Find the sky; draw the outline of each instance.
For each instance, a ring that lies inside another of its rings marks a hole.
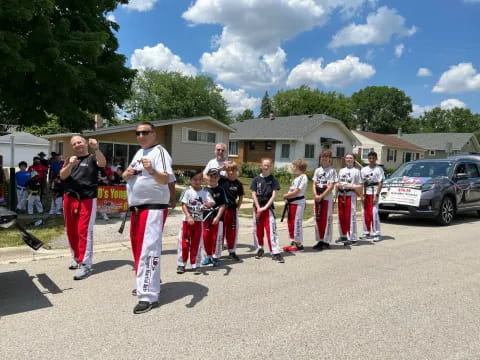
[[[272,97],[278,90],[295,88],[303,84],[325,91],[337,91],[348,96],[367,86],[390,86],[403,90],[412,100],[414,117],[436,106],[446,109],[464,107],[480,114],[480,0],[223,0],[130,0],[129,4],[120,6],[107,17],[121,26],[118,32],[119,52],[127,56],[127,66],[137,69],[151,68],[169,71],[177,71],[187,75],[209,75],[223,88],[222,93],[234,115],[248,108],[258,113],[261,100],[266,90]]]

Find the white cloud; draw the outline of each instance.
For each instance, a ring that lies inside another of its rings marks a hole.
[[[322,67],[323,58],[315,60],[309,59],[296,66],[290,73],[287,80],[287,86],[292,87],[296,87],[304,84],[313,85],[320,83],[327,87],[343,88],[357,82],[371,77],[375,74],[375,70],[371,65],[360,62],[358,57],[350,56],[346,56],[346,58],[328,64],[324,67]]]
[[[421,106],[416,104],[412,104],[412,110],[413,110],[410,114],[412,117],[417,118],[423,115],[425,111],[426,112],[431,110],[436,106],[431,106],[429,105],[425,106]]]
[[[404,44],[400,44],[395,47],[395,55],[396,57],[400,57],[404,54],[403,53],[405,47]]]
[[[213,37],[213,42],[217,49],[211,52],[204,53],[201,58],[202,70],[216,75],[218,81],[248,88],[263,88],[277,84],[285,79],[286,72],[284,65],[287,56],[281,47],[282,42],[292,38],[298,34],[325,24],[335,10],[346,16],[353,14],[366,4],[375,4],[377,0],[218,0],[196,0],[182,16],[193,25],[206,24],[219,24],[223,26],[222,33]]]
[[[460,64],[451,66],[450,69],[443,73],[432,91],[439,93],[453,93],[473,91],[480,91],[480,75],[471,63],[458,63]]]
[[[256,109],[260,106],[261,100],[260,98],[253,97],[246,93],[244,89],[234,90],[222,87],[221,85],[218,86],[222,89],[222,95],[227,102],[230,111],[235,115],[241,113],[245,110],[248,109],[252,110]]]
[[[180,57],[172,53],[170,49],[164,46],[161,42],[154,47],[149,47],[147,46],[142,49],[136,49],[130,59],[133,68],[142,70],[148,68],[167,71],[178,72],[190,76],[195,76],[197,72],[196,68],[192,65],[188,63],[186,64],[182,62]]]
[[[110,13],[106,15],[106,18],[108,21],[117,22],[115,17],[114,14]]]
[[[405,18],[397,14],[397,11],[384,6],[378,9],[376,13],[372,13],[367,16],[367,23],[359,25],[355,24],[351,24],[344,28],[334,35],[329,46],[333,48],[352,45],[383,44],[388,43],[393,35],[400,37],[413,35],[416,31],[415,25],[409,29],[405,27]]]
[[[432,75],[431,71],[427,68],[422,67],[418,69],[417,76],[420,77],[428,77]]]
[[[456,107],[461,108],[466,108],[467,106],[465,103],[457,99],[451,98],[452,99],[447,99],[441,102],[439,107],[445,110],[449,110],[452,109]]]
[[[128,4],[122,5],[124,7],[130,10],[133,10],[141,12],[146,11],[152,10],[158,0],[130,0]]]

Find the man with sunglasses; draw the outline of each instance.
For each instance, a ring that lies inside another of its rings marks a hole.
[[[136,294],[139,300],[133,311],[136,314],[147,312],[159,305],[158,300],[160,289],[160,260],[162,243],[163,227],[168,211],[168,206],[170,199],[169,183],[173,181],[174,177],[172,167],[172,160],[166,149],[156,143],[156,134],[154,125],[148,122],[143,122],[138,124],[136,131],[137,140],[141,148],[135,155],[129,166],[122,175],[123,179],[127,182],[127,193],[131,214],[130,235],[136,273]]]
[[[208,162],[203,172],[204,179],[208,180],[207,174],[210,169],[214,168],[220,170],[220,176],[225,177],[227,176],[226,169],[226,163],[229,161],[226,157],[226,145],[223,143],[218,143],[215,147],[215,155],[216,157]]]

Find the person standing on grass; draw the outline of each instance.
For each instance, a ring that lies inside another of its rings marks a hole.
[[[225,177],[227,176],[226,169],[226,163],[229,161],[226,157],[226,145],[223,143],[218,143],[215,147],[215,158],[209,161],[203,171],[203,176],[205,180],[208,180],[207,171],[212,168],[216,168],[220,172],[220,176]]]
[[[168,183],[173,175],[172,160],[166,149],[156,143],[156,133],[153,123],[143,122],[137,125],[136,132],[137,140],[141,148],[137,151],[130,164],[123,174],[123,179],[127,181],[127,195],[131,213],[130,234],[136,274],[136,294],[139,301],[133,310],[134,315],[147,312],[159,305],[158,301],[161,283],[161,261],[162,240],[164,224],[168,211],[168,206],[170,199],[170,194]]]
[[[332,151],[328,150],[323,150],[320,155],[320,167],[315,170],[312,180],[313,180],[314,207],[315,225],[315,236],[317,243],[313,247],[314,250],[322,251],[322,250],[330,248],[330,244],[332,243],[333,221],[333,192],[334,186],[337,180],[337,175],[335,170],[331,166]]]
[[[279,239],[276,227],[276,221],[274,211],[274,202],[277,191],[281,189],[278,180],[271,174],[273,165],[272,159],[264,157],[261,161],[261,173],[253,179],[252,183],[250,188],[252,192],[252,197],[254,204],[254,227],[254,245],[257,250],[256,259],[262,258],[264,254],[264,236],[266,232],[269,249],[272,255],[272,259],[280,263],[285,263],[280,251]]]
[[[288,192],[282,196],[284,197],[286,203],[288,216],[288,229],[290,241],[291,242],[290,246],[285,246],[282,250],[289,252],[293,252],[301,250],[304,250],[303,241],[303,216],[306,203],[305,196],[305,192],[308,182],[308,178],[305,174],[307,167],[307,162],[303,159],[297,159],[292,162],[292,166],[293,174],[296,176],[291,185]]]
[[[60,172],[60,177],[63,181],[64,191],[63,207],[66,232],[73,255],[73,261],[69,268],[72,270],[78,269],[73,279],[80,280],[87,278],[91,273],[93,250],[93,228],[96,218],[98,183],[98,170],[106,165],[106,160],[104,155],[98,148],[98,144],[96,140],[91,138],[87,141],[83,136],[77,135],[71,138],[70,143],[75,155],[67,158]],[[89,153],[89,148],[93,153]]]
[[[18,165],[20,170],[15,174],[16,185],[17,197],[17,204],[16,211],[22,211],[26,209],[27,200],[28,194],[27,184],[30,179],[30,173],[27,169],[28,164],[24,161],[20,161]]]
[[[340,236],[339,241],[347,245],[349,244],[353,245],[357,244],[356,204],[357,200],[357,195],[362,193],[363,189],[361,178],[360,170],[354,167],[355,158],[352,153],[347,153],[345,156],[345,160],[346,166],[339,171],[338,178],[338,183],[336,183],[336,188],[338,195],[338,208],[339,230]]]

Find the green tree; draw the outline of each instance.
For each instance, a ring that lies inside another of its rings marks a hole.
[[[396,88],[384,86],[369,86],[351,95],[353,109],[353,113],[356,119],[356,126],[359,126],[363,130],[381,133],[395,133],[399,127],[402,127],[408,123],[409,115],[412,111],[411,99],[402,91]]]
[[[478,132],[480,128],[480,116],[477,114],[473,114],[469,109],[457,108],[446,110],[437,107],[424,113],[418,120],[420,126],[423,132]]]
[[[235,118],[235,121],[237,121],[241,122],[245,120],[252,119],[254,118],[254,114],[253,110],[249,109],[245,109],[242,113],[238,114]]]
[[[126,102],[126,108],[131,114],[134,121],[152,121],[166,119],[200,116],[210,116],[225,123],[229,123],[229,114],[226,101],[221,94],[222,89],[217,86],[211,77],[203,76],[186,76],[176,72],[164,72],[150,69],[138,73],[134,81],[132,97]]]
[[[24,131],[30,133],[37,136],[42,136],[44,135],[68,132],[68,129],[61,126],[58,120],[55,116],[49,115],[48,114],[46,123],[29,126],[26,126],[21,129]]]
[[[105,14],[113,10],[121,3],[127,3],[129,0],[1,0],[0,5],[0,121],[24,126],[41,125],[47,122],[50,114],[56,116],[60,125],[74,131],[93,127],[93,113],[99,113],[105,118],[113,117],[116,104],[120,106],[128,96],[135,71],[125,67],[125,56],[117,54],[118,43],[113,31],[118,31],[119,25],[106,19]]]
[[[262,99],[260,111],[259,118],[268,118],[273,111],[272,101],[270,99],[268,92],[266,91],[263,98]]]
[[[343,121],[347,127],[351,128],[354,123],[354,119],[352,115],[352,109],[350,99],[342,94],[334,92],[323,92],[318,89],[312,89],[305,85],[303,85],[298,88],[287,90],[281,90],[274,95],[273,100],[273,105],[275,109],[275,115],[280,116],[285,116],[311,114],[324,114]]]

